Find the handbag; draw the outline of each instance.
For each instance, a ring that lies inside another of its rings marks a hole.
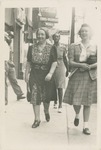
[[[27,96],[27,101],[30,102],[31,100],[31,93],[29,85],[29,83],[27,83],[27,94],[26,98]]]
[[[89,56],[89,58],[87,60],[87,64],[91,65],[92,64],[96,63],[97,61],[97,56],[94,56],[93,55]]]
[[[68,76],[69,80],[73,75],[78,69],[79,68],[77,68],[71,72],[70,73]]]

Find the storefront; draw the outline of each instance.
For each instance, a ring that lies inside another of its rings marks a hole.
[[[23,27],[25,23],[26,19],[25,21],[26,16],[25,15],[25,10],[22,8],[5,8],[5,31],[13,31],[14,33],[13,48],[12,46],[14,54],[13,56],[13,60],[15,65],[17,78],[21,79],[23,78],[22,65],[22,60],[23,52],[22,48],[23,38],[24,40],[23,35]]]

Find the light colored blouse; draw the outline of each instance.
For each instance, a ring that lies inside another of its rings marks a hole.
[[[72,45],[69,47],[68,54],[69,61],[74,61],[80,63],[80,56],[85,55],[85,62],[86,62],[87,58],[92,55],[95,56],[97,56],[97,46],[95,44],[91,44],[90,42],[90,44],[86,49],[86,51],[84,48],[81,44],[81,42],[77,43],[70,44]],[[97,76],[97,68],[96,68],[89,70],[89,73],[93,81],[94,80],[95,80]],[[72,72],[73,72],[79,68],[76,68],[72,66],[70,66],[71,73]],[[82,63],[84,60],[82,59],[81,60]],[[85,52],[82,52],[83,51]]]
[[[86,62],[88,58],[92,55],[94,55],[92,56],[96,55],[97,51],[97,48],[95,44],[94,46],[91,42],[89,45],[90,46],[84,47],[85,46],[81,43],[83,42],[78,43],[80,44],[81,52],[79,60],[81,62]]]

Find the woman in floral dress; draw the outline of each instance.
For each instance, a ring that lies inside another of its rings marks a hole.
[[[34,122],[32,125],[32,128],[35,128],[39,126],[40,124],[40,105],[42,101],[44,105],[44,110],[45,116],[47,123],[50,119],[49,110],[49,104],[52,97],[53,95],[53,99],[54,99],[56,95],[53,90],[52,87],[53,79],[52,77],[55,70],[57,64],[56,59],[56,52],[52,51],[51,48],[52,46],[46,42],[46,38],[47,40],[49,37],[48,32],[43,28],[41,28],[37,30],[36,35],[37,39],[37,43],[29,47],[27,58],[27,64],[25,76],[25,80],[28,84],[28,80],[29,82],[31,94],[31,99],[30,103],[33,105],[33,109],[35,117]]]

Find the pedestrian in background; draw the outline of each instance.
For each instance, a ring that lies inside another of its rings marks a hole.
[[[65,94],[63,102],[68,104],[73,105],[75,113],[74,125],[77,126],[79,125],[79,115],[81,107],[82,104],[83,106],[83,133],[87,135],[90,135],[91,133],[89,129],[88,122],[89,122],[90,110],[91,105],[97,101],[97,81],[96,77],[97,65],[97,46],[93,43],[91,41],[92,35],[92,31],[91,27],[87,24],[83,24],[80,29],[79,32],[79,33],[81,40],[80,42],[71,44],[68,54],[70,67],[71,69],[71,76],[70,74],[68,85]]]
[[[68,76],[68,65],[66,53],[66,47],[62,44],[60,42],[60,34],[59,32],[55,32],[57,33],[53,34],[53,37],[52,35],[54,43],[52,47],[53,51],[56,51],[57,53],[57,65],[54,75],[55,83],[58,95],[59,101],[58,112],[60,113],[62,112],[62,108],[63,94],[63,89],[67,88],[66,87],[66,76]],[[57,100],[55,100],[54,103],[54,108],[58,107],[57,106]]]
[[[5,62],[5,105],[9,104],[8,103],[8,86],[7,79],[9,79],[11,85],[14,91],[17,96],[17,100],[23,99],[25,98],[24,94],[21,89],[21,88],[18,84],[16,76],[15,65],[13,61],[13,52],[11,44],[12,44],[12,40],[14,37],[13,32],[11,31],[9,31],[5,33],[5,44],[4,42],[6,51],[5,57],[6,55]]]
[[[54,90],[52,87],[52,83],[53,79],[52,77],[56,67],[57,63],[56,57],[56,53],[55,51],[51,51],[51,47],[53,47],[48,43],[47,43],[46,39],[50,38],[49,37],[48,31],[44,28],[39,28],[36,33],[37,43],[32,45],[33,46],[29,47],[27,58],[27,63],[25,76],[25,80],[28,85],[28,81],[31,94],[31,98],[30,103],[31,103],[33,107],[34,117],[34,123],[32,124],[32,128],[35,128],[39,126],[40,124],[40,108],[41,102],[43,102],[44,108],[45,118],[48,123],[50,120],[49,108],[50,100],[52,99],[52,95],[54,100],[56,97],[56,92],[54,95]]]

